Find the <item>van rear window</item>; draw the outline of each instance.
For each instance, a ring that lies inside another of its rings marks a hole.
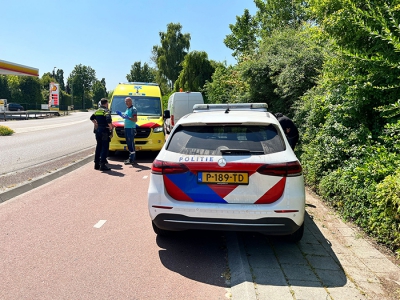
[[[179,126],[169,140],[166,150],[182,154],[199,155],[221,155],[221,153],[234,155],[251,154],[269,154],[279,152],[285,150],[285,145],[282,138],[279,134],[279,131],[272,124],[265,126],[250,126],[246,127],[240,126]]]

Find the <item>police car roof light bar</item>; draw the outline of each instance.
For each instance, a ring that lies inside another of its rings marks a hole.
[[[199,112],[223,110],[223,111],[242,110],[252,110],[263,111],[267,112],[268,105],[265,103],[226,103],[224,104],[195,104],[193,107],[193,112]]]

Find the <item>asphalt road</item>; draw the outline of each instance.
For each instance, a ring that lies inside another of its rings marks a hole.
[[[89,120],[90,112],[75,112],[68,115],[44,119],[40,119],[0,122],[0,125],[7,126],[14,130],[14,134],[10,136],[0,136],[0,194],[35,180],[44,176],[48,176],[89,156],[94,153],[95,142],[93,131],[93,125]]]
[[[307,212],[305,236],[299,244],[289,244],[278,238],[268,237],[255,233],[217,232],[194,231],[181,233],[169,238],[159,238],[153,232],[147,210],[147,189],[151,165],[154,155],[138,153],[139,167],[126,166],[122,163],[126,156],[121,154],[109,159],[113,170],[109,172],[101,172],[93,170],[92,156],[83,157],[70,164],[36,180],[21,182],[18,187],[10,188],[0,195],[0,200],[7,194],[9,198],[0,205],[0,254],[2,261],[0,272],[3,276],[0,285],[0,299],[231,299],[400,299],[400,269],[397,261],[380,251],[355,228],[343,222],[315,196],[307,191]]]
[[[59,159],[71,154],[91,148],[95,145],[95,141],[93,131],[93,125],[89,119],[91,112],[76,112],[66,116],[55,117],[44,119],[39,119],[15,121],[0,122],[0,125],[9,127],[15,131],[14,135],[6,136],[0,136],[0,148],[1,152],[0,171],[0,175],[23,170],[54,160]]]

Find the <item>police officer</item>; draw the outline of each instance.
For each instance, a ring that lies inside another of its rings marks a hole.
[[[95,164],[94,169],[104,171],[108,171],[111,169],[106,165],[109,148],[110,136],[112,133],[113,128],[112,123],[111,115],[108,109],[108,101],[105,97],[100,100],[101,106],[91,115],[90,120],[94,123],[97,146],[96,144],[95,157],[94,162]]]
[[[299,139],[299,133],[298,129],[292,120],[286,116],[281,113],[277,112],[279,113],[275,113],[275,116],[279,122],[285,134],[292,149],[294,150],[297,143]]]

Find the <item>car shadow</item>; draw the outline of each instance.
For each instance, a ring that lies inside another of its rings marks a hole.
[[[236,285],[243,283],[232,278],[228,265],[237,264],[244,263],[249,267],[254,283],[258,286],[264,285],[285,286],[298,286],[322,288],[339,287],[346,285],[347,279],[340,262],[331,247],[331,243],[323,235],[310,216],[306,212],[305,219],[305,231],[302,240],[298,243],[289,243],[284,237],[272,236],[267,236],[260,233],[250,232],[235,232],[241,249],[239,255],[243,261],[232,261],[233,257],[238,257],[237,253],[229,258],[230,246],[226,243],[228,232],[210,231],[194,231],[175,232],[169,237],[157,236],[156,241],[160,249],[159,254],[160,260],[165,267],[184,276],[193,280],[218,286],[225,287],[230,284]]]
[[[137,152],[136,155],[136,159],[135,164],[129,165],[124,165],[124,162],[129,156],[128,152],[124,151],[118,151],[113,155],[108,157],[108,165],[112,170],[117,169],[122,171],[123,167],[133,168],[138,172],[151,169],[152,168],[143,164],[145,164],[152,163],[158,153],[156,152]]]
[[[167,237],[157,236],[156,241],[159,247],[162,248],[159,252],[160,260],[165,267],[170,270],[193,280],[216,286],[228,287],[225,276],[228,275],[228,271],[226,257],[226,246],[224,236],[224,232],[214,231],[203,231],[187,230],[189,231],[175,232]]]
[[[305,214],[305,229],[303,237],[301,241],[297,243],[290,243],[284,237],[276,236],[268,236],[258,233],[248,234],[242,233],[238,233],[238,240],[244,244],[246,255],[253,277],[258,285],[282,285],[312,287],[321,287],[332,288],[345,286],[347,282],[347,278],[340,261],[332,249],[332,244],[325,237],[313,220],[307,212]],[[276,280],[281,277],[284,280]]]

